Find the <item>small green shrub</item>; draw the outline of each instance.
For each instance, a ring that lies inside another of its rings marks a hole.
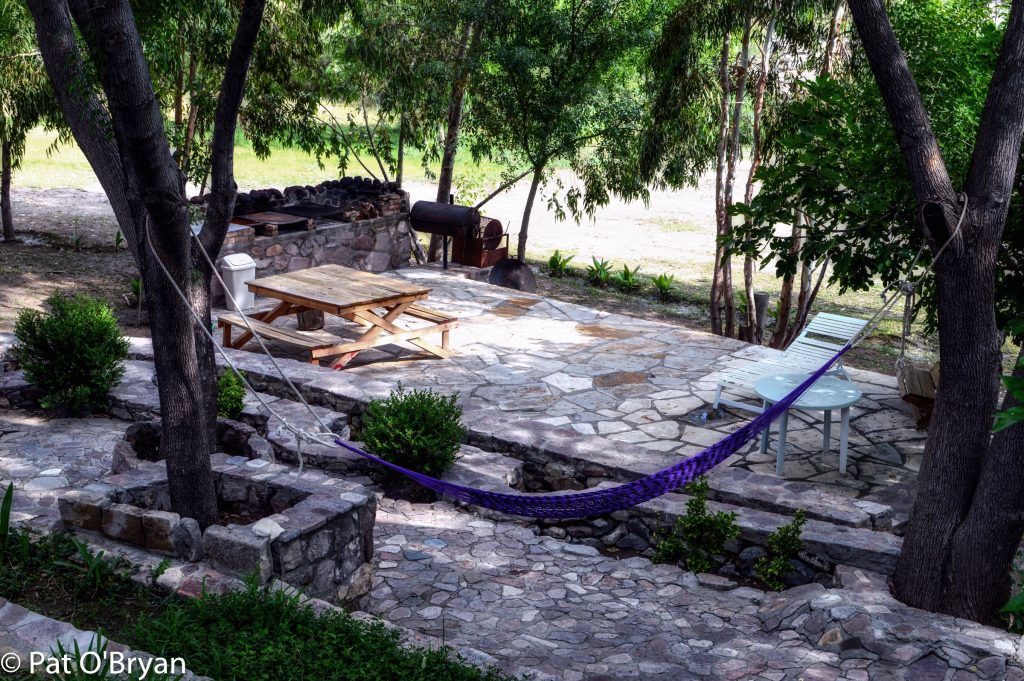
[[[622,271],[614,276],[614,282],[619,289],[624,292],[631,292],[639,289],[641,284],[638,274],[641,267],[637,266],[631,270],[628,266],[624,265]]]
[[[786,587],[783,578],[790,570],[789,561],[796,558],[803,545],[801,534],[802,528],[806,521],[804,510],[796,510],[791,522],[778,528],[767,537],[767,545],[769,555],[759,559],[755,565],[755,572],[772,590],[781,591]]]
[[[245,384],[235,372],[229,368],[217,381],[217,412],[219,417],[231,419],[237,419],[243,410],[246,390]]]
[[[606,286],[610,281],[612,276],[610,263],[603,259],[599,261],[596,257],[592,257],[593,265],[586,266],[586,275],[589,282],[596,286]]]
[[[662,301],[667,301],[672,298],[674,291],[674,275],[663,273],[652,279],[652,283],[657,291]]]
[[[120,574],[127,571],[129,563],[121,557],[107,558],[103,550],[93,554],[88,545],[69,536],[69,540],[76,550],[76,554],[72,560],[57,560],[54,564],[78,575],[76,585],[80,594],[90,593],[90,597],[94,597],[104,588],[118,580]]]
[[[130,280],[130,286],[132,293],[136,298],[137,300],[141,301],[143,297],[143,284],[141,278],[137,277],[132,277]]]
[[[409,469],[435,476],[442,474],[451,468],[455,461],[466,430],[460,422],[462,410],[457,403],[457,395],[445,396],[428,389],[407,391],[400,385],[386,399],[372,401],[364,414],[361,437],[371,451],[389,461]]]
[[[573,259],[574,255],[562,256],[557,248],[549,259],[548,264],[551,276],[558,278],[564,277],[567,273],[569,264]]]
[[[692,496],[688,502],[686,515],[678,519],[671,531],[661,537],[655,549],[654,562],[665,563],[682,562],[685,568],[693,572],[709,572],[713,566],[712,557],[721,553],[726,542],[739,536],[739,528],[736,522],[736,514],[731,512],[709,513],[707,507],[707,493],[710,488],[705,475],[687,484],[685,490]]]
[[[39,404],[45,408],[65,407],[77,412],[105,406],[106,396],[122,377],[129,344],[120,331],[114,313],[105,301],[82,294],[67,296],[56,292],[45,301],[51,309],[49,313],[23,309],[16,320],[15,333],[18,342],[14,350],[14,357],[25,373],[26,379],[41,389],[44,395]]]

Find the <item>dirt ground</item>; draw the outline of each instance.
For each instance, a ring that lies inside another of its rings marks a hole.
[[[600,210],[595,218],[578,225],[571,221],[559,221],[541,200],[531,221],[529,258],[537,271],[542,294],[594,307],[672,321],[700,329],[707,330],[706,298],[713,259],[714,241],[713,181],[709,176],[694,189],[653,192],[649,204],[614,201]],[[147,335],[147,327],[137,325],[137,313],[130,298],[134,264],[125,250],[114,248],[118,227],[104,195],[96,189],[15,189],[11,200],[20,242],[0,245],[0,330],[12,330],[19,309],[27,307],[41,308],[44,299],[54,291],[84,290],[109,300],[129,335]],[[573,266],[581,271],[592,255],[612,261],[618,270],[622,264],[640,265],[645,274],[674,273],[681,295],[669,303],[660,302],[652,293],[625,295],[613,290],[589,287],[576,277],[555,280],[547,276],[544,264],[556,247],[564,254],[576,254]],[[527,188],[521,184],[490,202],[482,212],[498,218],[509,227],[514,251],[521,209]],[[891,373],[893,340],[885,334],[862,347],[849,361],[852,365]],[[826,292],[820,298],[827,309],[862,315],[871,311],[858,296],[837,300],[834,293]],[[407,183],[412,201],[434,198],[433,186],[422,183]],[[777,290],[777,280],[767,271],[758,274],[759,290]]]
[[[135,309],[130,310],[125,297],[131,294],[131,278],[136,275],[133,259],[123,248],[115,250],[116,221],[103,194],[72,189],[50,190],[13,190],[12,207],[18,238],[14,244],[0,242],[0,330],[12,331],[19,309],[29,308],[41,309],[46,298],[57,290],[64,292],[82,291],[99,296],[111,302],[127,332],[132,335],[148,335],[147,327],[137,327]]]

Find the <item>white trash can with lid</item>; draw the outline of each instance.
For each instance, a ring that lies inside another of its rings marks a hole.
[[[223,257],[221,271],[227,290],[225,297],[227,306],[229,310],[247,309],[253,307],[255,303],[253,294],[245,284],[255,278],[256,263],[247,253],[233,253]],[[237,306],[232,303],[232,297]]]

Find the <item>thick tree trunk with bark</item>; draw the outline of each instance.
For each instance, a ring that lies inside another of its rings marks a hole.
[[[911,72],[890,25],[881,0],[850,0],[851,12],[894,127],[921,211],[923,231],[934,247],[942,246],[954,232],[962,209],[964,217],[956,239],[935,264],[942,377],[919,478],[911,524],[894,577],[895,595],[910,605],[978,620],[991,619],[1007,593],[1013,549],[1020,543],[1024,511],[1024,423],[1013,426],[993,437],[990,430],[997,401],[1000,366],[1000,336],[995,323],[994,290],[996,263],[1024,129],[1024,1],[1013,2],[1003,44],[990,85],[964,190],[969,206],[959,203]]]
[[[172,157],[132,11],[126,0],[51,2],[32,0],[28,3],[34,19],[40,50],[63,113],[79,145],[104,188],[143,279],[151,321],[162,421],[161,447],[166,460],[173,510],[196,520],[204,527],[217,521],[218,516],[209,457],[213,450],[216,420],[214,347],[193,321],[192,311],[196,311],[209,329],[209,270],[202,258],[195,257],[183,180]],[[212,156],[212,192],[200,240],[205,251],[214,258],[223,242],[235,195],[232,165],[235,127],[249,62],[262,19],[265,0],[246,0],[228,60],[217,109]],[[96,64],[107,105],[76,85],[86,78],[85,56],[77,45],[72,17],[83,37],[91,60]],[[158,263],[157,257],[168,271],[170,282]],[[175,286],[186,296],[184,302],[175,290]]]
[[[471,73],[469,66],[469,57],[477,51],[483,33],[483,21],[467,22],[456,56],[455,67],[458,76],[453,80],[449,98],[447,114],[447,125],[437,189],[436,202],[448,203],[453,181],[455,161],[463,117],[465,95]],[[437,235],[431,235],[428,253],[429,261],[435,261],[440,257],[441,237]]]
[[[525,262],[529,223],[534,203],[539,186],[543,176],[543,165],[534,169],[530,189],[525,206],[522,220],[518,236],[517,253],[517,259],[521,262]]]
[[[4,138],[0,143],[0,221],[2,225],[3,241],[9,242],[15,241],[16,237],[11,206],[11,186],[13,170],[13,144],[11,140]]]

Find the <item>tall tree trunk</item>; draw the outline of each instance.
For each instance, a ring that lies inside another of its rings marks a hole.
[[[798,298],[798,304],[795,318],[789,329],[784,342],[781,347],[785,347],[792,343],[806,325],[810,311],[818,294],[829,265],[829,258],[825,257],[820,263],[818,269],[818,276],[812,287],[812,271],[809,263],[802,263],[801,272],[801,286]]]
[[[751,166],[748,173],[744,194],[744,201],[748,206],[753,198],[755,176],[762,160],[762,119],[768,80],[770,73],[775,37],[776,15],[778,11],[778,5],[776,1],[771,8],[771,15],[763,37],[761,49],[762,56],[761,67],[755,87],[755,94],[752,115],[752,133]],[[754,304],[754,262],[752,256],[746,255],[744,259],[744,283],[747,302],[746,317],[747,336],[744,340],[761,344],[761,333],[757,327],[756,312]]]
[[[453,181],[455,159],[457,152],[464,110],[465,95],[471,73],[469,62],[471,55],[476,53],[483,34],[483,20],[466,23],[456,56],[455,64],[456,76],[452,83],[447,112],[447,124],[441,165],[439,174],[436,201],[440,203],[448,203]],[[442,241],[439,235],[431,235],[428,251],[428,260],[435,261],[439,258]]]
[[[823,60],[820,73],[827,75],[832,75],[833,71],[835,54],[838,42],[839,29],[841,25],[846,4],[846,0],[835,0],[832,12],[824,51]]]
[[[215,369],[212,344],[193,322],[192,311],[197,309],[204,324],[209,324],[209,271],[201,260],[194,259],[190,223],[180,172],[173,160],[130,4],[126,0],[53,2],[30,0],[39,47],[63,114],[107,194],[143,279],[150,314],[162,420],[161,450],[165,454],[173,511],[196,520],[204,527],[217,521],[218,513],[210,463],[215,431]],[[265,0],[245,0],[225,71],[217,109],[213,149],[213,193],[208,205],[206,224],[198,237],[211,257],[220,250],[236,195],[232,169],[234,131],[249,63],[263,15]],[[106,102],[76,86],[85,79],[86,66],[71,17],[82,35],[100,78]],[[158,257],[169,272],[169,280],[154,258]],[[185,302],[175,293],[175,286],[185,295]]]
[[[3,240],[7,242],[13,242],[16,238],[11,207],[11,198],[10,194],[13,169],[13,144],[10,139],[4,138],[0,142],[0,222],[2,222]]]
[[[518,237],[517,254],[517,259],[521,262],[525,262],[529,223],[535,199],[543,174],[543,166],[538,166],[534,171],[529,192],[525,206],[522,220]]]
[[[920,211],[924,233],[934,247],[948,242],[964,210],[959,236],[962,248],[947,248],[935,265],[942,378],[918,480],[918,490],[909,528],[893,580],[896,597],[913,606],[979,620],[991,619],[1007,592],[1013,549],[1020,543],[1024,520],[1024,423],[1013,426],[993,437],[990,430],[997,401],[1001,338],[996,327],[994,289],[997,258],[1024,131],[1024,1],[1014,0],[984,108],[964,188],[969,206],[959,204],[915,82],[880,0],[850,0],[851,12],[902,151]]]
[[[183,171],[188,172],[196,131],[199,110],[194,100],[194,92],[191,88],[195,81],[197,66],[195,54],[189,51],[185,54],[189,59],[189,95],[188,116],[183,145],[183,151],[179,165]]]
[[[821,266],[818,280],[810,294],[799,296],[802,303],[798,304],[794,323],[790,325],[790,316],[794,286],[794,278],[788,275],[784,277],[780,293],[779,310],[786,309],[786,315],[776,320],[776,325],[769,343],[770,347],[781,349],[786,347],[802,329],[809,315],[811,307],[816,299],[828,262],[827,258]],[[846,0],[835,0],[832,11],[819,75],[831,75],[835,66],[836,52],[839,45],[839,30],[843,21]],[[810,281],[811,275],[810,263],[804,262],[799,256],[804,230],[794,221],[791,237],[791,254],[798,259],[800,270],[801,284]]]
[[[732,231],[732,217],[729,213],[734,202],[734,193],[737,166],[741,143],[740,135],[744,100],[749,73],[749,47],[752,25],[752,5],[748,2],[744,15],[744,25],[736,67],[737,77],[733,92],[733,110],[728,144],[729,148],[726,180],[724,190],[724,198],[727,215],[725,221],[727,237]],[[727,252],[723,259],[724,302],[725,310],[725,336],[735,337],[735,298],[732,280],[731,257]],[[753,301],[748,301],[748,307],[753,308]]]
[[[730,220],[725,193],[726,162],[728,139],[729,104],[732,87],[729,71],[730,39],[728,31],[723,38],[719,67],[719,75],[721,95],[718,119],[719,128],[716,161],[716,185],[715,198],[716,220],[716,237],[721,238],[728,234]],[[725,270],[730,266],[727,252],[720,241],[716,241],[715,259],[711,290],[710,322],[713,334],[723,335],[724,329],[722,303],[726,288]]]
[[[397,147],[396,174],[395,181],[400,188],[403,182],[404,166],[406,123],[405,114],[401,114],[399,122],[399,133]]]
[[[768,343],[771,348],[784,349],[790,322],[792,307],[795,275],[786,273],[783,278],[780,293],[778,309],[772,334]],[[790,255],[796,257],[800,252],[803,229],[803,213],[798,209],[794,209],[790,243]]]

